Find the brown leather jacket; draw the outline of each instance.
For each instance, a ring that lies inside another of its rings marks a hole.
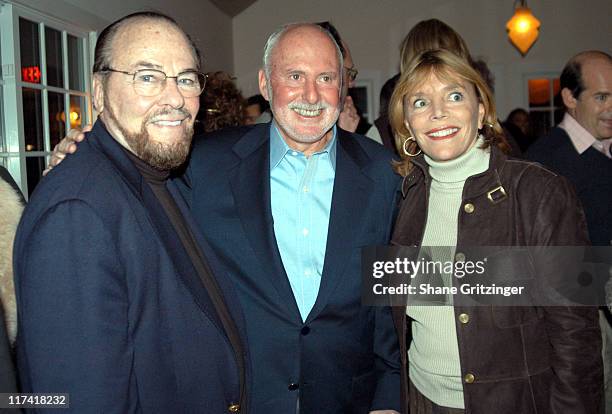
[[[600,331],[596,309],[589,307],[462,307],[456,304],[455,312],[466,412],[470,414],[540,414],[545,413],[568,414],[597,414],[602,400],[603,374]],[[468,246],[571,246],[589,244],[583,211],[569,182],[537,164],[508,158],[496,148],[492,148],[489,170],[468,178],[463,189],[462,204],[458,218],[457,252]],[[391,243],[403,246],[420,246],[426,222],[430,179],[423,156],[414,158],[415,167],[402,183],[403,196]],[[408,413],[407,347],[410,343],[410,325],[404,306],[397,306],[392,309],[400,341],[402,361],[402,400],[404,412]]]

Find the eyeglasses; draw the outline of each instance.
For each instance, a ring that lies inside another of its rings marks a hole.
[[[145,97],[152,97],[161,94],[165,88],[167,79],[175,79],[180,93],[186,98],[197,97],[202,93],[206,84],[207,75],[197,71],[187,71],[180,73],[176,76],[169,76],[163,71],[152,69],[144,69],[133,72],[122,71],[110,68],[100,70],[100,72],[113,72],[125,74],[133,77],[133,87],[135,92],[139,95]]]
[[[344,67],[347,73],[347,77],[353,82],[355,81],[358,75],[358,71],[354,66],[350,68]]]

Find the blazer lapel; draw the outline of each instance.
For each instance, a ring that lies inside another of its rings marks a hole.
[[[203,255],[207,261],[213,277],[217,282],[229,311],[243,337],[245,336],[243,329],[244,322],[243,318],[242,309],[238,306],[231,305],[233,299],[236,295],[233,285],[229,280],[226,274],[226,270],[218,261],[209,245],[201,233],[180,191],[174,182],[169,181],[167,187],[174,199],[186,222],[201,250]],[[184,281],[195,296],[198,295],[199,286],[202,284],[200,277],[194,277]],[[204,302],[209,298],[205,296],[200,299]],[[198,303],[201,300],[196,297]],[[209,306],[213,306],[211,302]]]
[[[359,227],[356,223],[361,223],[369,212],[365,207],[368,203],[368,199],[373,192],[373,182],[363,171],[369,160],[367,155],[355,140],[342,130],[338,129],[338,140],[336,168],[324,265],[321,283],[315,304],[306,321],[310,322],[323,310],[327,303],[329,297],[343,277],[354,277],[361,278],[361,274],[345,274],[355,248],[355,243],[359,238]]]
[[[151,221],[170,256],[179,276],[193,297],[195,301],[200,308],[225,336],[225,331],[219,318],[216,309],[212,303],[208,292],[201,280],[171,223],[161,205],[148,185],[143,182],[142,191],[142,198],[151,219]]]
[[[209,296],[179,239],[171,223],[154,194],[123,149],[106,130],[102,122],[98,120],[94,125],[92,131],[88,136],[88,141],[105,153],[143,204],[150,218],[151,223],[167,251],[178,274],[192,294],[196,302],[201,309],[221,332],[225,335],[221,322],[211,301]]]
[[[226,320],[225,325],[223,323],[223,316],[219,317],[220,326],[224,326],[224,331],[235,353],[237,363],[240,373],[240,393],[241,403],[244,404],[247,371],[246,356],[248,353],[246,346],[246,333],[244,329],[244,323],[241,305],[232,304],[231,299],[235,297],[235,293],[231,284],[227,278],[223,268],[213,255],[210,247],[201,234],[179,190],[172,181],[168,181],[167,186],[168,190],[174,199],[177,205],[193,235],[210,270],[211,275],[219,289],[213,289],[213,293],[207,289],[206,292],[209,297],[213,294],[219,295],[223,304],[218,304],[210,303],[211,307],[220,306],[225,310],[220,310],[214,313],[218,315],[222,312],[227,312],[231,320]],[[199,302],[198,297],[195,302]]]
[[[270,150],[269,137],[270,124],[263,124],[252,129],[234,145],[234,151],[241,160],[232,173],[230,180],[233,195],[235,200],[237,211],[244,228],[247,237],[261,264],[261,274],[265,274],[278,293],[290,313],[301,320],[298,308],[283,265],[274,233],[274,225],[271,210],[271,203],[269,154]]]

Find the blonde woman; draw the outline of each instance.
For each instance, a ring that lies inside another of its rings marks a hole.
[[[453,255],[469,246],[570,246],[588,244],[583,212],[571,187],[565,179],[535,164],[508,158],[499,147],[505,147],[490,90],[468,61],[448,51],[431,50],[416,55],[404,69],[390,103],[390,120],[405,156],[395,169],[405,177],[402,186],[403,198],[392,238],[394,244],[402,246],[455,246]],[[593,414],[599,412],[602,382],[601,342],[596,309],[588,307],[575,308],[497,307],[464,307],[456,306],[398,306],[394,308],[394,319],[399,333],[403,367],[402,382],[404,411],[412,414],[451,413],[490,414],[531,414],[540,413]]]

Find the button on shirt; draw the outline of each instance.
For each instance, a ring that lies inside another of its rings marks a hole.
[[[305,321],[315,302],[320,285],[324,262],[335,173],[336,151],[336,127],[334,126],[332,139],[324,149],[307,157],[302,153],[291,149],[282,138],[276,123],[272,122],[270,129],[270,171],[271,207],[274,224],[274,230],[281,258],[303,321]]]

